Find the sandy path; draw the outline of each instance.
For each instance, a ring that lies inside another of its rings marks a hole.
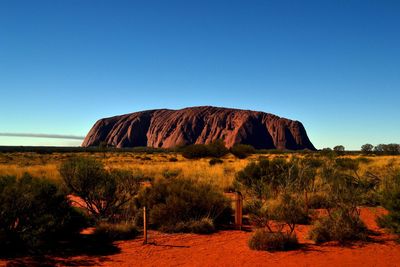
[[[394,236],[383,233],[376,225],[375,221],[376,213],[381,213],[382,210],[363,208],[361,214],[362,218],[371,230],[377,231],[379,235],[373,237],[372,242],[354,244],[350,247],[341,247],[334,244],[329,244],[318,246],[305,238],[309,228],[308,226],[299,226],[297,233],[300,241],[304,245],[302,249],[296,251],[271,253],[267,252],[253,251],[248,248],[247,243],[251,233],[240,231],[222,231],[212,235],[178,234],[167,234],[151,231],[148,240],[154,244],[142,245],[142,238],[130,241],[116,242],[117,246],[121,249],[120,253],[103,257],[81,256],[64,259],[53,258],[53,264],[59,265],[90,266],[155,266],[159,267],[164,266],[322,266],[326,267],[331,266],[400,266],[400,245],[394,241]]]

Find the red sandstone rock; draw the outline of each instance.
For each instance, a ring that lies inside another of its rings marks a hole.
[[[102,142],[117,148],[143,146],[165,148],[171,148],[179,145],[198,144],[206,144],[218,139],[223,139],[228,148],[237,143],[249,144],[259,149],[287,149],[294,150],[305,149],[316,150],[310,141],[301,122],[287,119],[263,112],[206,106],[175,110],[161,109],[144,111],[102,119],[96,122],[82,143],[83,147],[97,146]]]

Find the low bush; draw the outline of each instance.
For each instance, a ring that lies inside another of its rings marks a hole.
[[[80,230],[87,224],[83,214],[72,208],[66,194],[54,183],[44,178],[34,178],[26,173],[22,178],[18,179],[14,176],[0,177],[0,254],[35,252],[50,248],[60,240],[68,239],[79,233]]]
[[[284,159],[275,158],[271,160],[265,159],[258,162],[250,162],[243,170],[238,172],[235,177],[234,183],[245,190],[254,197],[260,199],[267,199],[271,197],[276,197],[280,191],[288,190],[290,185],[294,185],[297,171],[297,169],[293,162],[288,162]]]
[[[101,224],[97,225],[93,233],[94,237],[100,240],[107,240],[112,241],[123,240],[127,240],[135,238],[138,234],[139,232],[136,227],[132,224],[122,223],[113,224],[109,223],[99,223]]]
[[[271,232],[267,230],[263,229],[258,229],[251,237],[248,243],[250,248],[254,250],[273,251],[285,251],[297,249],[299,247],[299,243],[295,234],[292,234],[280,232]]]
[[[264,204],[261,200],[258,200],[247,203],[246,209],[249,214],[249,219],[252,224],[260,228],[253,235],[249,241],[249,247],[252,249],[259,250],[278,251],[295,249],[299,247],[295,231],[296,224],[303,224],[308,223],[310,219],[307,212],[305,211],[303,203],[299,202],[298,199],[284,192],[277,200],[271,200]]]
[[[392,232],[398,234],[400,234],[400,219],[399,212],[398,212],[394,214],[389,212],[390,213],[386,215],[382,215],[377,218],[377,223],[379,227],[388,229]]]
[[[163,173],[163,177],[167,179],[172,179],[178,177],[181,173],[182,172],[181,169],[166,169]]]
[[[328,147],[329,148],[324,148],[321,150],[320,151],[320,155],[323,157],[329,158],[331,159],[336,157],[337,155],[332,149]]]
[[[351,216],[349,212],[345,212],[341,210],[335,211],[329,216],[322,218],[315,223],[312,229],[309,234],[310,239],[311,239],[317,243],[322,243],[332,241],[337,241],[342,244],[347,242],[367,239],[368,230],[365,225],[360,218],[356,215]]]
[[[157,181],[150,187],[145,188],[138,197],[137,202],[139,208],[145,206],[149,213],[149,226],[156,229],[171,232],[187,231],[189,228],[194,229],[194,227],[187,227],[195,221],[201,221],[205,218],[209,218],[215,226],[230,223],[231,211],[230,201],[221,193],[217,191],[211,185],[184,179],[173,179],[169,180],[163,179]]]
[[[171,157],[170,159],[169,157],[169,162],[176,162],[179,160],[175,157]]]
[[[201,234],[209,234],[215,232],[215,228],[213,220],[209,218],[202,218],[202,219],[190,222],[189,224],[189,228],[190,232]]]
[[[310,224],[310,217],[307,211],[304,207],[304,204],[300,198],[293,196],[289,194],[282,194],[278,199],[275,205],[269,208],[270,210],[270,219],[285,222],[289,227],[293,231],[296,224]]]
[[[362,196],[360,201],[360,205],[365,206],[372,207],[376,207],[382,205],[380,197],[379,192],[370,190],[372,191],[365,192]]]
[[[202,144],[192,144],[194,145],[189,145],[183,148],[182,149],[182,156],[189,159],[195,159],[209,157],[210,155],[210,153],[206,145]]]
[[[209,165],[213,166],[214,165],[218,164],[222,164],[223,162],[224,161],[218,158],[213,158],[209,161]]]
[[[173,226],[169,225],[161,227],[160,230],[164,232],[174,232],[189,233],[206,234],[210,234],[215,232],[216,231],[213,220],[209,218],[203,218],[199,220],[193,220],[185,222],[180,222]]]
[[[356,159],[359,163],[366,164],[370,163],[373,161],[369,158],[363,157],[359,157]]]
[[[256,199],[251,199],[246,201],[245,201],[243,205],[243,211],[242,209],[243,214],[247,215],[248,214],[254,214],[258,212],[261,208],[263,205],[263,204],[260,200]]]
[[[229,153],[229,150],[227,149],[223,140],[218,139],[207,145],[207,147],[209,151],[211,157],[219,158],[224,156]]]
[[[385,179],[384,183],[384,187],[381,193],[381,201],[384,208],[388,210],[388,214],[378,217],[377,220],[378,225],[383,228],[386,228],[395,233],[400,234],[400,170],[394,170],[390,175],[390,176]]]
[[[224,142],[221,140],[215,140],[215,141],[209,144],[195,144],[186,146],[181,149],[183,157],[190,159],[195,159],[209,157],[219,158],[222,157],[228,153],[229,151],[225,146]]]
[[[249,219],[252,224],[260,228],[267,228],[271,232],[282,231],[285,227],[289,229],[291,233],[294,232],[295,226],[298,224],[309,224],[311,219],[302,202],[298,197],[294,197],[288,194],[284,194],[275,200],[270,200],[264,203],[259,200],[254,200],[246,203],[244,211],[249,214]]]
[[[331,201],[329,197],[324,194],[311,194],[308,199],[308,207],[311,209],[325,209],[332,208],[334,205]]]
[[[255,148],[253,146],[244,144],[235,144],[230,150],[231,153],[236,157],[240,159],[243,159],[256,152]]]

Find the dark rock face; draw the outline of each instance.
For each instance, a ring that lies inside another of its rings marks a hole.
[[[171,148],[179,145],[198,144],[206,144],[218,139],[223,139],[228,148],[237,143],[249,144],[259,149],[285,149],[296,150],[305,149],[316,150],[307,135],[306,131],[301,122],[278,117],[274,115],[262,112],[205,106],[173,110],[163,109],[144,111],[98,120],[88,134],[82,144],[83,147],[97,146],[102,142],[118,148],[127,147],[144,146],[164,148]]]

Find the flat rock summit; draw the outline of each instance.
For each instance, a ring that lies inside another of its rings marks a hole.
[[[218,139],[224,140],[227,147],[231,147],[236,143],[248,144],[260,149],[280,149],[299,150],[303,149],[316,150],[307,135],[306,131],[301,122],[278,117],[272,114],[256,111],[206,106],[191,107],[178,110],[160,109],[137,112],[98,120],[88,133],[82,144],[83,147],[97,146],[103,143],[118,148],[144,146],[160,148],[169,148],[182,145],[195,144],[206,144]]]

